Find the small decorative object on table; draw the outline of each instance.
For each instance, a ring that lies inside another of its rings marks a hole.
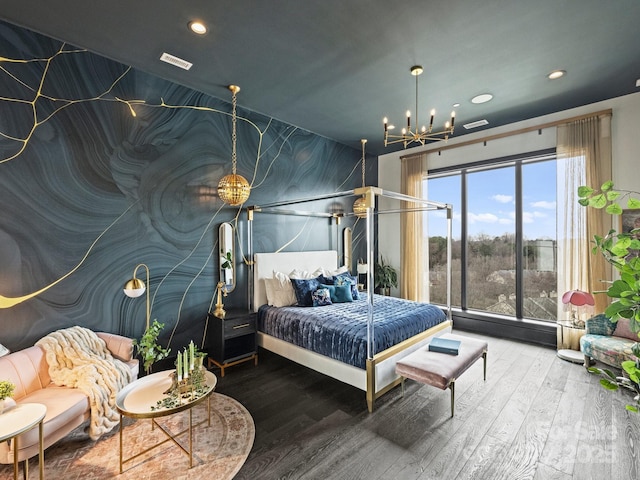
[[[182,352],[178,352],[176,362],[176,370],[171,374],[172,384],[170,388],[164,392],[167,396],[157,402],[156,406],[151,407],[152,410],[163,408],[171,408],[179,405],[184,398],[190,401],[197,399],[207,391],[204,374],[205,370],[203,363],[204,357],[191,340],[189,344]]]

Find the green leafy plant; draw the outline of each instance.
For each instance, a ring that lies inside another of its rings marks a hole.
[[[12,396],[15,388],[15,386],[11,381],[7,380],[1,380],[0,383],[0,400],[3,400]]]
[[[221,268],[225,269],[229,269],[233,268],[233,262],[232,253],[231,251],[227,251],[224,256],[221,256],[222,263],[221,264]]]
[[[398,286],[398,279],[396,270],[389,264],[385,262],[384,258],[381,255],[379,262],[375,262],[374,267],[374,275],[375,287],[381,289],[387,289]]]
[[[619,273],[620,278],[612,282],[605,293],[613,300],[603,313],[615,323],[622,318],[628,318],[631,330],[640,336],[640,229],[636,228],[627,233],[612,229],[604,236],[595,235],[593,253],[600,253]],[[582,206],[603,209],[612,216],[624,213],[620,203],[626,199],[628,209],[640,209],[640,201],[632,195],[638,192],[615,190],[613,182],[607,181],[597,190],[587,186],[580,186],[578,190],[579,202]],[[621,367],[627,376],[617,376],[611,370],[594,367],[588,367],[589,372],[601,375],[600,384],[609,390],[627,389],[633,392],[635,404],[625,406],[630,411],[640,413],[640,343],[635,343],[631,349],[636,359],[622,362]]]
[[[615,299],[604,312],[606,316],[615,322],[620,318],[629,318],[632,331],[640,333],[640,229],[635,229],[628,233],[620,232],[612,229],[604,236],[595,235],[593,253],[601,253],[610,264],[619,271],[620,278],[611,283],[606,292],[609,297]],[[609,181],[603,184],[599,191],[583,185],[578,189],[579,203],[584,206],[600,209],[604,208],[607,213],[618,216],[623,211],[620,205],[622,199],[627,198],[627,209],[640,209],[640,200],[631,196],[632,192],[615,191],[613,182]]]
[[[137,353],[142,358],[144,370],[147,374],[151,373],[151,370],[154,363],[167,357],[170,353],[170,349],[161,347],[157,342],[157,339],[161,331],[164,327],[164,324],[159,323],[155,318],[152,323],[144,333],[139,341],[134,339],[133,343]]]

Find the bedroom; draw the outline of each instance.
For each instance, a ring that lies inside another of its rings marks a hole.
[[[2,204],[12,206],[2,214],[2,296],[17,297],[51,286],[37,298],[0,311],[3,344],[14,350],[28,346],[48,331],[78,323],[92,328],[140,336],[144,314],[144,302],[132,302],[120,294],[120,287],[140,261],[150,265],[153,297],[152,316],[166,323],[165,342],[177,325],[170,347],[175,348],[202,334],[205,315],[211,304],[217,273],[210,255],[218,223],[234,220],[236,212],[223,209],[214,217],[211,213],[222,206],[211,190],[229,169],[230,130],[227,115],[202,115],[188,111],[173,114],[156,108],[133,119],[126,104],[85,103],[64,111],[36,133],[24,154],[2,165]],[[273,148],[287,147],[269,171],[268,166],[277,156],[270,149],[256,179],[263,183],[254,192],[253,203],[274,201],[274,196],[289,198],[334,191],[345,182],[351,188],[359,186],[360,150],[275,120],[264,137]],[[614,163],[613,179],[620,188],[634,189],[640,182],[636,167],[640,142],[635,132],[640,120],[640,98],[635,94],[535,117],[499,129],[464,135],[450,143],[557,120],[604,109],[613,109],[612,140]],[[58,92],[61,98],[105,92],[127,67],[90,53],[81,59],[68,56],[53,81],[72,90]],[[156,104],[162,96],[187,104],[202,101],[213,108],[228,112],[229,97],[216,99],[137,70],[127,74],[121,92]],[[513,153],[547,148],[554,135],[531,133],[523,138],[491,142],[445,152],[439,158],[455,161],[458,154],[478,160],[504,157]],[[3,58],[48,58],[60,47],[60,42],[3,24]],[[399,191],[398,157],[406,152],[367,156],[367,183]],[[239,171],[248,176],[253,173],[260,135],[244,124],[239,131],[240,155]],[[243,109],[243,96],[249,89],[244,86],[239,98],[241,115],[256,121],[264,128],[271,118]],[[25,112],[13,132],[14,123],[3,124],[3,132],[22,136],[31,124]],[[289,240],[298,231],[282,229],[281,236],[268,239],[274,250]],[[245,299],[243,287],[224,301],[228,305],[242,307]],[[2,90],[18,96],[16,82],[3,75]],[[3,158],[15,152],[15,144],[3,140]],[[300,245],[315,249],[313,236],[303,235]],[[238,285],[247,285],[246,271],[239,270]],[[146,115],[152,115],[155,128],[148,128]],[[78,266],[73,274],[60,283],[55,282]],[[83,263],[78,263],[86,253],[91,253]],[[350,142],[358,142],[359,133]]]

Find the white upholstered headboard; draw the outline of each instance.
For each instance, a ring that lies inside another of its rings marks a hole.
[[[277,253],[257,253],[254,255],[253,300],[253,307],[256,312],[259,307],[267,302],[265,288],[263,278],[272,278],[274,270],[288,274],[295,269],[313,272],[321,267],[327,270],[336,270],[338,265],[338,256],[336,250],[330,250],[326,251],[285,252]]]

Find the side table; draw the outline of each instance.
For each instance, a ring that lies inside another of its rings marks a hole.
[[[220,376],[224,377],[226,368],[248,361],[254,360],[256,366],[258,361],[256,338],[256,313],[238,310],[233,310],[226,313],[224,320],[210,313],[208,315],[208,322],[206,348],[209,354],[207,367],[217,366],[221,371]]]
[[[19,435],[38,425],[39,431],[39,466],[40,480],[44,480],[44,461],[43,438],[43,420],[46,414],[46,406],[38,403],[19,403],[14,407],[0,415],[0,441],[11,440],[14,442],[14,480],[18,480],[18,465]],[[24,460],[24,479],[28,478],[28,459]]]
[[[575,363],[584,363],[584,356],[580,350],[580,338],[585,334],[585,327],[583,323],[578,324],[569,320],[558,320],[557,325],[557,354],[559,358]]]
[[[127,385],[116,396],[116,407],[120,414],[120,426],[119,430],[120,446],[119,456],[120,460],[120,473],[123,473],[123,464],[132,460],[169,441],[173,441],[189,458],[189,468],[193,467],[193,428],[206,421],[210,425],[210,397],[214,390],[217,383],[217,378],[212,372],[204,371],[206,390],[200,395],[195,398],[191,397],[181,398],[179,404],[169,407],[158,407],[157,402],[167,397],[165,393],[172,385],[172,375],[176,370],[168,370],[147,375]],[[152,426],[157,426],[168,437],[163,441],[151,446],[125,459],[123,449],[123,416],[141,419],[149,417],[152,421]],[[187,430],[174,434],[157,421],[158,418],[187,410],[189,417]],[[192,408],[205,400],[207,401],[207,419],[195,425],[193,423]],[[188,449],[178,442],[177,438],[186,432],[188,433]]]

